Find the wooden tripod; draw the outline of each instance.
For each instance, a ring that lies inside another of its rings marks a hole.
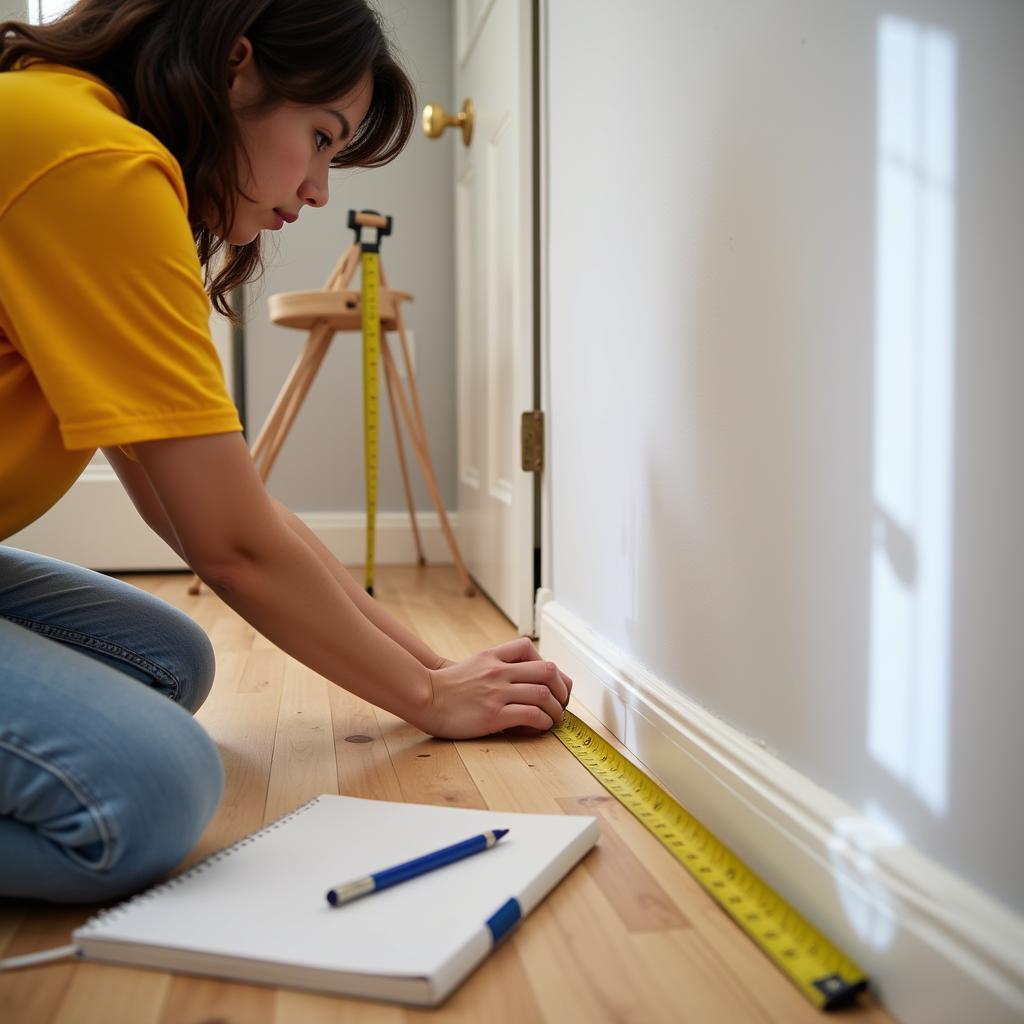
[[[350,245],[332,271],[323,290],[274,294],[267,300],[271,321],[282,326],[308,330],[308,340],[284,383],[251,450],[260,478],[266,481],[337,331],[362,331],[362,295],[347,288],[360,264],[361,246],[358,241]],[[437,486],[409,350],[401,304],[414,298],[411,294],[390,289],[382,264],[379,306],[382,357],[390,410],[419,565],[426,564],[416,518],[399,417],[399,410],[409,435],[409,440],[440,522],[467,597],[477,593],[462,559]],[[410,395],[407,395],[387,339],[387,331],[398,331]],[[350,225],[380,229],[387,226],[389,218],[368,212],[350,213]],[[202,582],[195,576],[188,592],[198,594]]]

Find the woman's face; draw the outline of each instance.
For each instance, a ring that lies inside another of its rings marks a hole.
[[[328,173],[331,159],[346,146],[367,113],[372,97],[372,80],[369,75],[350,93],[321,107],[284,103],[259,117],[238,113],[240,131],[252,168],[240,157],[239,177],[244,195],[239,195],[234,224],[225,235],[211,224],[210,228],[236,246],[250,243],[261,230],[276,230],[297,217],[304,205],[323,206],[328,202]],[[229,92],[233,109],[237,110],[261,98],[262,88],[249,41],[243,36],[233,50],[229,67]]]

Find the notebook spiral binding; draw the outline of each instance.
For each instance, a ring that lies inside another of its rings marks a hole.
[[[99,931],[102,927],[134,906],[170,889],[177,887],[189,879],[230,856],[242,848],[253,843],[309,809],[319,802],[320,797],[315,797],[232,844],[214,852],[199,861],[186,871],[133,896],[129,899],[115,906],[102,910],[87,920],[78,933],[86,935]]]

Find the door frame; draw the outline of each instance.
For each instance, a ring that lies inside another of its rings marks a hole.
[[[550,350],[550,306],[548,265],[550,230],[548,154],[548,18],[549,0],[531,0],[533,25],[532,38],[534,209],[534,407],[542,411],[544,426],[544,469],[535,479],[535,551],[533,636],[538,634],[538,612],[542,591],[553,591],[552,534],[552,477]]]
[[[523,511],[516,515],[513,541],[514,581],[504,597],[509,606],[503,608],[473,571],[472,556],[474,541],[469,534],[459,534],[475,584],[523,635],[534,636],[537,591],[540,580],[541,534],[541,484],[536,473],[529,473],[530,481],[520,479],[519,420],[521,413],[540,408],[540,394],[538,278],[538,212],[537,85],[538,63],[537,50],[538,0],[509,0],[519,25],[518,80],[520,120],[520,146],[525,148],[519,158],[520,180],[527,191],[522,208],[524,241],[516,255],[524,297],[521,345],[517,350],[525,356],[528,350],[531,367],[525,378],[523,392],[514,396],[514,422],[508,424],[515,447],[513,484]],[[470,3],[455,1],[454,50],[455,89],[460,88],[460,72],[470,58],[498,0],[484,0],[468,18]],[[464,516],[462,434],[458,439],[457,471],[460,523]],[[461,411],[464,404],[462,370],[457,374],[457,400]],[[465,516],[466,530],[472,529],[473,516]],[[455,95],[452,100],[457,108],[465,96]],[[456,161],[456,190],[461,171]],[[460,233],[457,226],[455,234],[458,247]],[[460,412],[460,430],[465,426]],[[456,316],[458,331],[461,317]]]

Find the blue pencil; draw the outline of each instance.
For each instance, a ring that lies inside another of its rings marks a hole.
[[[384,870],[331,888],[326,895],[327,901],[333,906],[338,906],[371,893],[390,887],[464,858],[492,848],[509,830],[496,829]]]

